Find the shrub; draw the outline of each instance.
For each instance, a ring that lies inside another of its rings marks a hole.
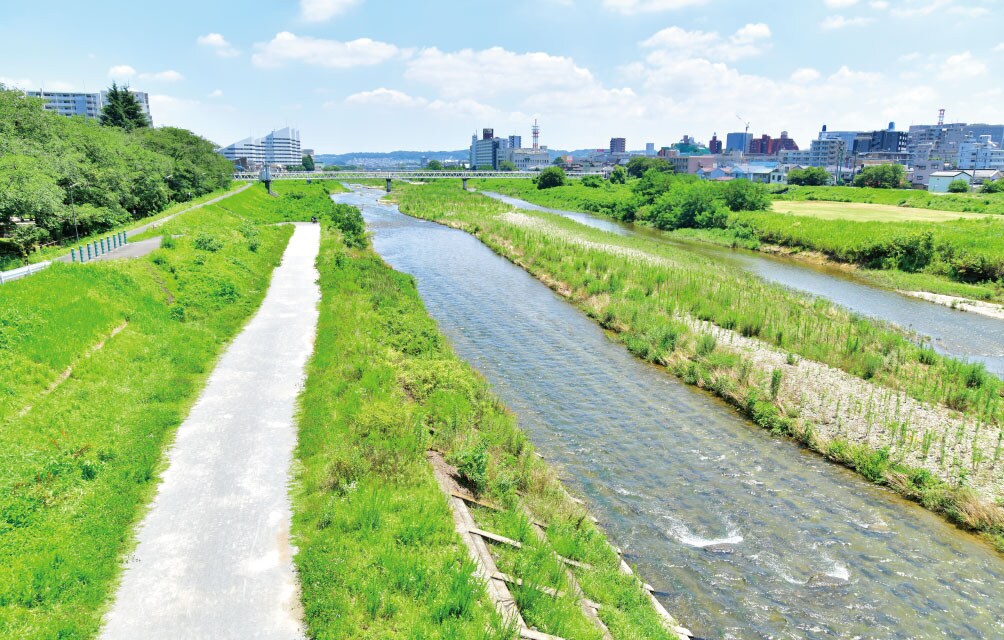
[[[968,193],[970,190],[970,185],[966,180],[957,179],[950,182],[947,188],[949,193]]]
[[[553,166],[545,169],[541,172],[537,179],[537,189],[543,189],[564,186],[566,182],[565,172],[559,167]]]
[[[193,241],[194,248],[201,251],[216,252],[222,249],[224,245],[223,241],[219,238],[213,235],[201,231],[200,233],[196,235]]]

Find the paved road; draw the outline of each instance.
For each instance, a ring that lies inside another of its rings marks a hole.
[[[319,249],[319,225],[298,224],[260,310],[224,354],[187,419],[180,425],[157,496],[137,533],[138,547],[128,561],[116,599],[105,619],[101,637],[107,640],[245,640],[250,639],[295,640],[303,637],[289,534],[291,511],[287,490],[289,469],[296,438],[293,407],[304,378],[304,367],[313,349],[320,295],[314,261]]]
[[[125,244],[109,252],[92,259],[91,261],[100,261],[122,259],[132,259],[144,256],[159,248],[163,238],[158,236],[153,238]]]

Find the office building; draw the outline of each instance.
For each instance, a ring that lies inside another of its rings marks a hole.
[[[241,167],[249,169],[257,168],[265,165],[294,166],[302,164],[303,156],[301,150],[300,132],[296,129],[288,127],[271,132],[262,138],[248,137],[216,151]]]
[[[744,153],[748,152],[749,146],[752,139],[752,134],[740,132],[733,132],[726,135],[726,152],[733,152]]]
[[[714,155],[718,155],[722,153],[723,146],[722,141],[717,138],[716,132],[709,141],[708,146],[710,154]]]
[[[609,151],[611,154],[618,153],[626,153],[626,138],[611,138],[610,140]]]
[[[960,145],[956,165],[959,169],[968,170],[1004,170],[1004,150],[991,140],[991,135],[981,135],[978,139],[968,139]]]
[[[493,128],[483,128],[481,140],[475,133],[472,137],[469,160],[471,168],[486,170],[498,170],[500,162],[505,158],[501,154],[508,146],[508,139],[495,138]]]
[[[43,99],[45,103],[44,108],[63,116],[79,116],[98,120],[105,105],[108,92],[104,91],[97,93],[59,92],[51,92],[40,90],[26,92],[28,96]],[[130,90],[130,92],[140,105],[142,111],[152,123],[152,118],[149,105],[149,95],[145,92]]]
[[[543,169],[550,165],[550,160],[549,153],[546,146],[536,149],[508,148],[503,151],[503,159],[513,163],[519,171],[529,171]]]

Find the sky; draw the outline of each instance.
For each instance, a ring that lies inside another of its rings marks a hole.
[[[288,125],[300,128],[303,146],[321,152],[465,149],[472,133],[491,126],[497,135],[519,134],[527,145],[534,118],[541,126],[541,143],[558,149],[605,148],[611,137],[627,137],[628,149],[668,145],[687,135],[703,141],[748,127],[754,135],[788,133],[804,148],[825,123],[830,130],[867,130],[936,122],[938,108],[945,108],[947,122],[1004,122],[1004,0],[514,0],[490,2],[485,0],[280,0],[139,2],[46,0],[5,4],[0,29],[0,83],[27,89],[97,91],[116,81],[149,93],[154,124],[185,127],[221,145]]]

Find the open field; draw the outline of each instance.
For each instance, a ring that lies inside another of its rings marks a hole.
[[[176,217],[159,231],[172,238],[151,255],[134,260],[72,265],[57,264],[41,274],[0,287],[0,350],[5,366],[0,373],[0,636],[15,638],[82,638],[94,635],[120,569],[120,561],[131,545],[129,533],[155,489],[163,450],[199,392],[215,359],[260,303],[291,232],[290,228],[256,224],[239,204],[228,201]]]
[[[831,220],[837,220],[881,222],[929,222],[934,223],[961,219],[982,218],[988,215],[980,213],[943,211],[932,209],[920,209],[890,205],[853,202],[847,203],[842,202],[777,200],[773,204],[773,212]]]
[[[528,586],[512,590],[527,623],[563,638],[601,638],[600,631],[584,617],[574,597],[543,597],[533,584],[568,591],[566,578],[553,560],[554,548],[593,567],[575,569],[587,597],[603,606],[598,613],[615,638],[670,638],[636,579],[619,572],[619,559],[586,515],[565,493],[508,412],[491,393],[486,383],[454,354],[423,307],[412,278],[389,269],[361,240],[347,244],[326,223],[319,266],[322,294],[318,340],[301,400],[300,429],[294,497],[294,534],[306,621],[312,638],[513,638],[513,631],[502,624],[479,581],[472,578],[473,565],[455,530],[446,499],[435,483],[425,451],[440,450],[458,469],[469,490],[504,509],[477,514],[478,524],[524,544],[519,552],[492,547],[499,565]],[[525,503],[547,528],[547,540],[537,540],[519,503]]]
[[[956,362],[910,343],[900,332],[850,313],[823,300],[812,299],[657,242],[608,234],[553,215],[518,212],[499,202],[439,185],[403,188],[397,195],[404,212],[470,231],[495,250],[531,272],[618,335],[635,355],[667,367],[685,381],[707,388],[733,403],[760,425],[776,433],[791,435],[874,481],[885,483],[969,528],[985,531],[1004,545],[1004,513],[995,503],[1004,493],[1001,383],[978,366]]]
[[[776,199],[788,201],[828,201],[850,203],[850,202],[967,213],[965,212],[1004,214],[1004,194],[985,194],[975,193],[953,194],[936,194],[914,189],[889,189],[825,186],[815,187],[785,186],[777,189],[774,195]]]

